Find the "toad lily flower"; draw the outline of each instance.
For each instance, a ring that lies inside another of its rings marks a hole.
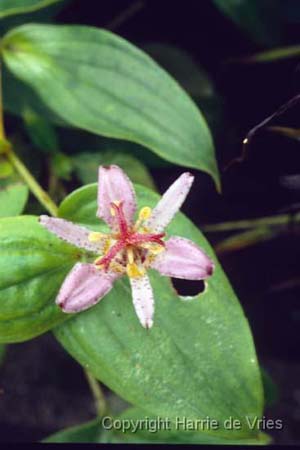
[[[164,230],[181,206],[187,195],[193,182],[193,175],[184,172],[168,189],[153,210],[146,206],[141,209],[135,224],[136,200],[133,185],[125,173],[117,165],[99,167],[98,202],[97,216],[105,221],[111,229],[111,234],[95,232],[63,219],[40,216],[40,223],[50,231],[69,243],[93,253],[97,256],[93,263],[77,263],[67,276],[57,296],[56,303],[67,313],[75,313],[89,308],[101,300],[111,289],[115,280],[127,273],[131,284],[133,303],[138,317],[143,327],[149,328],[153,325],[154,305],[153,293],[147,273],[148,268],[156,269],[161,275],[190,280],[203,280],[213,274],[214,264],[206,254],[194,243],[186,238],[174,236],[166,240]]]

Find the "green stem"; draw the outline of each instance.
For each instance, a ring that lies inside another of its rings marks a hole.
[[[3,109],[2,90],[2,73],[1,60],[0,62],[0,138],[1,140],[5,140],[5,133],[4,124]]]
[[[220,232],[240,230],[265,226],[283,226],[288,225],[292,223],[300,223],[300,213],[292,215],[293,214],[284,214],[273,216],[264,217],[256,219],[242,220],[236,221],[226,222],[215,224],[210,224],[202,227],[202,230],[206,232]]]
[[[58,207],[53,201],[47,193],[39,184],[31,174],[29,171],[13,150],[11,146],[8,146],[5,152],[7,158],[11,163],[20,176],[25,182],[28,186],[31,191],[35,196],[40,203],[52,216],[57,216],[58,212]]]
[[[103,392],[98,382],[94,377],[88,370],[84,369],[84,372],[86,376],[89,386],[94,398],[97,412],[100,417],[103,417],[108,411],[107,403]]]

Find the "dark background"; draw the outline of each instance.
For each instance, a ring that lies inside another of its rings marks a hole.
[[[122,0],[105,1],[75,0],[58,14],[57,21],[61,23],[78,23],[111,29],[140,47],[155,43],[172,45],[187,52],[198,66],[205,70],[215,88],[212,96],[196,99],[212,128],[222,178],[223,190],[222,195],[217,194],[209,177],[194,170],[196,181],[190,197],[183,209],[201,228],[205,224],[274,215],[283,211],[296,211],[300,202],[300,183],[286,187],[281,179],[300,173],[299,160],[300,140],[285,137],[266,129],[259,130],[252,141],[246,161],[232,165],[228,170],[224,169],[232,159],[241,154],[243,139],[249,130],[275,111],[281,105],[299,93],[300,77],[297,58],[262,64],[244,64],[239,59],[267,48],[262,44],[258,43],[219,11],[210,0],[162,1],[148,0],[135,2]],[[276,238],[238,250],[219,254],[219,258],[242,304],[252,329],[259,359],[263,368],[269,373],[278,391],[276,402],[266,410],[266,417],[283,419],[284,429],[273,433],[276,443],[300,443],[300,335],[299,331],[300,319],[300,247],[299,228],[294,225],[283,228]],[[80,367],[65,354],[49,334],[33,341],[9,347],[0,375],[2,394],[0,405],[0,441],[38,440],[60,428],[78,423],[93,417],[93,404]],[[300,44],[300,8],[293,10],[297,2],[288,0],[280,2],[272,2],[284,6],[281,45]],[[161,193],[182,172],[182,168],[159,162],[149,162],[151,173]],[[300,129],[300,106],[295,105],[271,123]],[[230,234],[206,233],[207,238],[214,246]],[[178,287],[182,293],[190,293],[184,284]],[[200,289],[193,285],[191,289]]]

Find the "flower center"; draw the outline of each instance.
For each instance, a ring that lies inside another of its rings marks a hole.
[[[151,208],[147,207],[142,208],[139,213],[138,218],[134,226],[128,225],[124,212],[122,202],[115,201],[111,203],[111,215],[116,219],[117,231],[109,235],[100,233],[91,233],[89,237],[90,241],[103,241],[104,245],[103,256],[96,259],[94,263],[96,267],[105,271],[112,270],[116,272],[123,273],[126,271],[129,277],[138,277],[144,275],[146,269],[157,254],[164,250],[165,245],[162,239],[166,233],[152,233],[144,226],[144,222],[151,216]]]

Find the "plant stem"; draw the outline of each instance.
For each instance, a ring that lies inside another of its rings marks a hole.
[[[57,216],[58,210],[57,206],[50,197],[47,193],[39,184],[31,174],[29,171],[13,150],[11,146],[8,146],[5,153],[7,158],[11,163],[18,173],[28,186],[31,191],[35,196],[40,203],[52,216]]]
[[[106,25],[106,28],[110,30],[114,30],[130,19],[145,6],[144,1],[139,0],[133,3],[127,8],[119,14]]]
[[[242,220],[236,221],[226,222],[215,224],[210,224],[202,227],[202,230],[206,232],[222,232],[227,231],[242,230],[264,226],[283,226],[291,224],[300,222],[300,213],[295,214],[284,214],[272,216],[264,217],[256,219]]]
[[[0,61],[0,138],[1,140],[5,140],[5,132],[4,125],[3,108],[2,89],[2,74],[1,59]]]
[[[104,394],[98,382],[90,372],[86,369],[84,369],[84,372],[86,376],[89,386],[94,398],[97,412],[100,417],[103,417],[107,412],[108,411],[107,404]]]

